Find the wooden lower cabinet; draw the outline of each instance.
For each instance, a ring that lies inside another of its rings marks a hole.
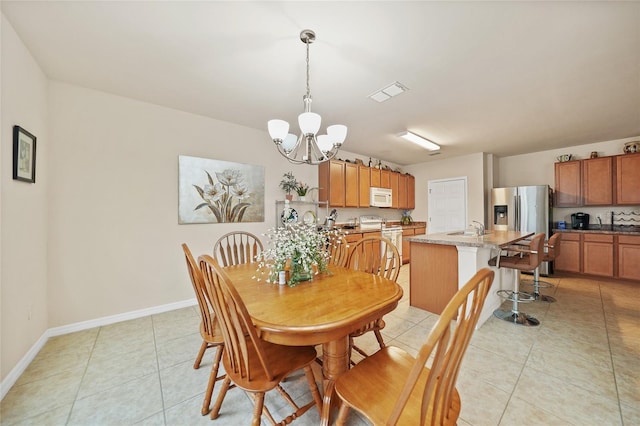
[[[619,278],[636,280],[640,280],[640,236],[624,235],[619,235],[617,243],[617,253],[618,274]]]
[[[402,263],[405,264],[410,263],[410,242],[404,238],[409,237],[416,235],[422,235],[426,233],[426,225],[425,227],[409,228],[403,228],[402,256]]]
[[[554,262],[554,268],[559,271],[576,272],[581,272],[581,255],[582,251],[581,248],[580,233],[575,233],[563,232],[560,241],[560,253],[556,258]]]
[[[640,281],[640,235],[592,233],[563,232],[560,245],[560,253],[554,262],[555,270],[598,276]]]
[[[410,284],[410,305],[423,309],[436,314],[440,314],[444,308],[458,290],[458,255],[456,246],[420,243],[411,243],[410,248],[416,258],[431,260],[427,262],[410,262],[410,274],[412,278]]]
[[[583,259],[583,267],[582,272],[586,274],[610,277],[614,276],[614,246],[613,242],[614,236],[609,234],[584,234],[582,247]]]

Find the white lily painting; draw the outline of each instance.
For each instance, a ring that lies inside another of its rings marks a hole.
[[[179,156],[179,224],[205,223],[264,222],[264,167],[260,166],[194,157],[184,156]]]

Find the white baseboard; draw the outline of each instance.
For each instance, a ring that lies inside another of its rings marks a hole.
[[[2,400],[21,375],[26,369],[46,343],[50,337],[62,335],[93,328],[112,324],[124,321],[161,313],[183,308],[196,305],[198,301],[195,298],[187,300],[153,307],[100,318],[48,329],[40,337],[0,384],[0,400]]]

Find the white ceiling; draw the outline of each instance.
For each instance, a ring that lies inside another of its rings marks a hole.
[[[640,135],[640,2],[407,2],[393,1],[371,2],[191,2],[1,1],[2,11],[49,78],[264,130],[268,119],[284,118],[297,133],[296,117],[303,110],[302,97],[305,91],[305,45],[298,39],[301,29],[315,30],[318,40],[310,46],[312,110],[322,115],[324,126],[341,123],[350,127],[344,150],[404,165],[481,151],[505,156]],[[442,145],[441,155],[435,157],[395,136],[407,128]],[[411,90],[383,103],[372,102],[367,95],[397,80]]]

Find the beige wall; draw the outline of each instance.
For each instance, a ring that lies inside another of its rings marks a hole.
[[[467,177],[467,192],[468,196],[467,203],[467,217],[469,222],[474,220],[484,221],[485,172],[485,156],[482,152],[469,155],[413,165],[405,167],[405,170],[415,176],[416,200],[416,207],[412,216],[415,221],[428,221],[428,202],[427,198],[428,184],[429,180],[463,177]]]
[[[193,298],[180,247],[181,242],[187,242],[195,255],[211,251],[214,242],[223,234],[240,228],[259,235],[274,225],[274,200],[284,198],[278,184],[283,173],[289,169],[300,179],[317,185],[317,167],[293,166],[277,153],[265,131],[259,131],[191,114],[52,81],[50,95],[52,149],[51,154],[49,285],[49,328]],[[265,166],[265,223],[178,225],[178,154]]]
[[[8,21],[1,15],[1,103],[0,156],[2,160],[0,190],[0,232],[1,238],[0,261],[0,368],[2,380],[48,328],[47,277],[47,219],[49,211],[46,197],[50,181],[47,158],[49,151],[47,104],[47,78],[21,42]],[[13,139],[12,133],[14,125],[19,125],[37,137],[36,166],[36,184],[12,180]]]

